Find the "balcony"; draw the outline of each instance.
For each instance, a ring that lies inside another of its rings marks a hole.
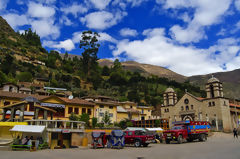
[[[79,121],[60,120],[44,120],[39,119],[41,120],[29,120],[25,121],[28,122],[28,125],[37,125],[46,126],[47,130],[47,131],[52,132],[84,132],[84,126],[85,122]]]

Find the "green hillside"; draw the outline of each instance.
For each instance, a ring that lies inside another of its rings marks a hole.
[[[176,90],[179,97],[181,97],[184,93],[185,89],[197,96],[205,96],[205,92],[187,82],[183,83],[179,83],[175,81],[171,81],[166,78],[153,75],[144,76],[137,72],[131,72],[125,69],[118,60],[115,60],[113,64],[110,68],[106,66],[101,67],[98,63],[97,53],[100,46],[97,39],[99,34],[89,31],[85,33],[91,34],[93,38],[86,36],[79,42],[80,46],[79,50],[82,54],[82,58],[74,57],[70,57],[67,52],[62,58],[57,51],[46,51],[41,45],[40,38],[36,33],[29,30],[22,34],[14,32],[12,28],[8,25],[6,21],[0,17],[0,85],[6,82],[11,82],[24,81],[31,82],[38,78],[48,79],[44,86],[59,87],[66,88],[73,92],[74,96],[80,97],[87,95],[104,95],[113,97],[122,101],[133,101],[143,105],[153,105],[155,106],[162,103],[163,99],[162,95],[167,87],[172,87]],[[92,87],[86,87],[86,84]]]

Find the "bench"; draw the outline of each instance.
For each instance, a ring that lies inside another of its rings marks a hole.
[[[11,145],[12,150],[30,150],[32,146],[33,145]]]

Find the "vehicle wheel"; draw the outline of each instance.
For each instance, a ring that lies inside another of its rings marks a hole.
[[[143,147],[148,147],[149,144],[145,143],[144,145],[143,143]]]
[[[141,143],[140,140],[136,140],[134,143],[134,146],[137,147],[141,147]]]
[[[166,140],[166,142],[165,140],[166,144],[170,144],[170,140]]]
[[[205,134],[200,134],[199,141],[206,141],[206,137]]]
[[[187,140],[188,142],[192,142],[193,141],[192,138],[188,138]]]
[[[183,141],[182,135],[179,135],[178,138],[177,142],[178,140],[178,144],[181,144]]]

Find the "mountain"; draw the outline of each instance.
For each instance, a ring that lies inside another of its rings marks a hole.
[[[201,75],[188,77],[188,80],[193,84],[199,86],[203,89],[205,89],[205,84],[207,81],[212,75],[220,80],[223,84],[223,86],[224,96],[230,98],[240,99],[240,69],[237,69],[232,71],[226,72],[219,72],[205,75]]]
[[[187,79],[188,78],[184,76],[174,72],[170,70],[163,67],[147,64],[143,64],[133,61],[127,61],[121,63],[124,69],[127,70],[134,72],[138,72],[145,76],[155,75],[159,77],[163,77],[167,78],[171,80],[174,80],[178,82],[185,82]],[[101,59],[98,61],[100,66],[106,66],[110,67],[113,66],[113,61],[106,59]]]

